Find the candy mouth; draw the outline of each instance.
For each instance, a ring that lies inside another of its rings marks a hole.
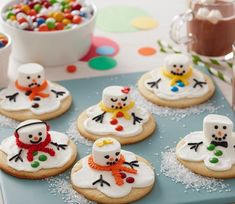
[[[218,141],[225,140],[227,136],[226,132],[223,136],[220,136],[216,137],[214,133],[212,136],[214,138],[216,139],[214,140],[220,140]]]
[[[176,73],[178,72],[171,71],[172,74],[174,75],[181,76],[185,74],[185,70],[183,70],[183,71],[179,73],[180,72]]]
[[[37,144],[41,142],[42,138],[40,137],[37,141],[33,141],[31,140],[29,141],[33,144]]]
[[[37,83],[32,83],[28,85],[29,88],[36,87],[34,86],[40,87],[41,85]]]

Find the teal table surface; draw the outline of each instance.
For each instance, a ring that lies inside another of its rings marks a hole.
[[[158,128],[152,136],[145,140],[136,144],[124,146],[121,148],[132,151],[144,157],[151,162],[156,169],[156,173],[160,173],[161,156],[156,157],[156,153],[160,154],[164,151],[166,146],[174,147],[179,138],[184,136],[191,131],[201,130],[203,118],[211,112],[205,111],[199,114],[193,114],[184,118],[179,121],[171,120],[171,117],[153,115],[156,119]],[[51,129],[64,132],[68,129],[69,123],[73,120],[86,108],[100,101],[103,88],[110,85],[125,85],[135,86],[138,79],[142,73],[134,73],[130,74],[93,78],[65,81],[59,82],[71,91],[73,98],[73,104],[70,110],[63,115],[50,121]],[[196,192],[189,190],[185,193],[185,186],[179,183],[175,183],[170,179],[161,174],[157,178],[156,183],[151,193],[144,198],[135,203],[154,204],[169,204],[184,203],[217,204],[230,203],[235,201],[235,179],[226,180],[225,183],[230,185],[231,192],[225,192],[219,193],[218,191],[210,193],[204,191]],[[63,204],[62,194],[52,195],[49,191],[49,184],[44,180],[35,181],[18,179],[1,172],[0,177],[5,204],[26,204],[30,203],[35,204]],[[217,88],[216,92],[212,100],[216,106],[222,106],[215,112],[219,114],[228,115],[235,122],[235,115],[226,100],[222,100],[223,96]],[[9,128],[0,128],[0,141],[13,133],[13,129]],[[84,157],[90,147],[83,144],[78,144],[78,150],[79,158]],[[186,128],[182,128],[183,123]]]

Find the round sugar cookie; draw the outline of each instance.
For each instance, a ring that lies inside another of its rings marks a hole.
[[[102,100],[99,104],[92,106],[80,114],[78,118],[77,123],[78,130],[81,135],[91,140],[95,140],[101,137],[107,137],[111,136],[115,138],[122,144],[129,144],[137,142],[142,140],[150,136],[154,131],[156,127],[156,123],[154,117],[145,109],[141,107],[137,106],[130,96],[130,87],[115,86],[111,86],[104,89],[103,92]]]
[[[220,115],[210,114],[205,117],[203,123],[203,131],[192,132],[186,136],[177,144],[176,149],[176,155],[178,160],[186,167],[192,171],[203,176],[225,179],[235,177],[235,162],[234,158],[235,148],[234,149],[235,141],[235,134],[233,131],[233,122],[227,117]]]
[[[150,193],[155,183],[155,173],[148,161],[141,157],[134,154],[134,153],[122,150],[118,141],[113,138],[109,138],[101,138],[96,141],[93,146],[92,154],[78,161],[71,170],[71,180],[73,188],[79,193],[83,195],[88,199],[100,203],[129,203],[140,199]],[[112,175],[113,169],[120,169],[123,168],[122,172],[120,174],[121,178],[116,173],[116,177]],[[115,156],[115,162],[111,163],[112,164],[105,162]],[[123,163],[124,161],[128,163],[128,165]],[[104,182],[101,185],[100,180]],[[118,155],[114,154],[119,151]],[[103,167],[106,171],[101,170]],[[138,184],[138,188],[134,186]],[[103,146],[100,145],[103,141]],[[128,168],[124,169],[123,166]],[[133,166],[129,166],[131,163]],[[92,174],[89,172],[92,171]]]
[[[76,146],[72,140],[62,133],[54,131],[49,131],[49,126],[45,122],[38,120],[34,119],[32,120],[28,120],[20,123],[14,133],[14,136],[9,137],[3,140],[0,145],[0,169],[9,174],[13,176],[18,178],[31,179],[41,179],[57,175],[65,171],[73,164],[76,159],[77,155],[77,150]]]
[[[188,57],[184,55],[178,54],[166,56],[165,62],[165,66],[151,71],[146,73],[142,75],[138,82],[138,89],[141,95],[148,100],[153,103],[157,105],[175,108],[184,108],[189,107],[203,103],[209,100],[213,95],[215,91],[215,87],[213,82],[211,78],[205,74],[194,68],[190,65],[190,61]]]
[[[44,68],[38,64],[31,63],[29,64],[25,64],[20,66],[17,71],[17,76],[16,80],[11,82],[8,87],[0,91],[0,114],[4,115],[11,118],[19,121],[23,121],[29,119],[33,119],[48,120],[57,117],[67,111],[70,107],[72,103],[72,97],[67,89],[60,85],[46,80]]]

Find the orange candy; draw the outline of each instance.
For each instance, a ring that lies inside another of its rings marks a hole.
[[[41,24],[38,29],[40,32],[44,32],[49,31],[49,29],[47,25],[45,24]]]
[[[56,28],[55,26],[56,30],[63,30],[64,28],[64,24],[59,22],[57,22],[56,24]]]
[[[82,18],[79,16],[74,16],[72,22],[75,24],[80,24],[82,22]]]
[[[64,19],[63,19],[62,23],[65,25],[67,25],[71,23],[71,20],[70,20],[66,18]]]
[[[70,13],[66,13],[64,14],[65,18],[72,20],[73,19],[73,15]]]
[[[37,14],[37,12],[33,9],[30,10],[30,12],[29,10],[27,14],[30,16],[36,16]]]

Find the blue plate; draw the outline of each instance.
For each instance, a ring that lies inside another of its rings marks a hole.
[[[49,121],[52,129],[64,132],[68,129],[68,122],[77,117],[83,110],[92,105],[97,103],[101,98],[102,91],[106,86],[113,85],[130,85],[134,86],[142,73],[133,73],[130,74],[92,78],[66,81],[62,81],[61,84],[70,90],[73,96],[73,104],[70,110],[62,116],[56,119]],[[202,120],[210,112],[206,111],[198,115],[193,114],[177,122],[176,120],[171,120],[171,117],[159,117],[155,116],[158,126],[158,130],[149,138],[136,144],[123,146],[123,148],[134,152],[144,157],[152,163],[158,173],[160,172],[160,155],[158,158],[153,154],[158,152],[159,156],[166,146],[175,147],[175,141],[192,131],[202,130]],[[184,192],[185,188],[182,184],[176,184],[169,178],[162,175],[157,177],[157,181],[152,192],[144,198],[136,202],[137,203],[151,204],[192,203],[208,204],[212,203],[215,204],[230,203],[235,201],[235,180],[233,179],[226,180],[225,183],[230,184],[231,192],[224,192],[220,193],[216,192],[210,193],[203,191],[197,192],[189,191],[186,193]],[[49,187],[47,182],[43,180],[35,181],[18,179],[8,175],[3,172],[0,172],[1,186],[5,204],[28,204],[26,203],[39,204],[45,203],[52,204],[63,204],[62,195],[53,195],[48,191]],[[235,115],[226,100],[222,100],[223,97],[218,87],[212,100],[216,106],[223,106],[216,112],[219,114],[229,115],[230,119],[235,120]],[[80,158],[86,156],[88,147],[82,144],[78,144],[78,152]],[[13,129],[1,128],[0,132],[1,140],[13,133]],[[182,128],[183,123],[187,128]]]

